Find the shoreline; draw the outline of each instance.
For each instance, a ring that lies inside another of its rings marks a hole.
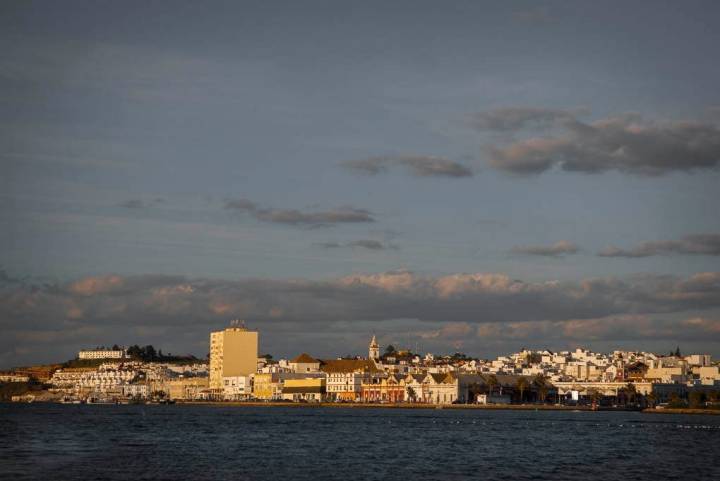
[[[652,408],[640,409],[608,408],[601,408],[594,410],[589,406],[541,405],[522,404],[516,405],[490,405],[462,404],[444,405],[412,403],[379,404],[375,403],[331,403],[326,402],[318,403],[270,402],[245,402],[193,401],[180,401],[175,404],[180,405],[213,406],[220,407],[224,406],[231,407],[278,407],[311,408],[386,409],[396,409],[481,410],[545,411],[620,412],[637,412],[653,414],[671,414],[720,415],[720,410],[682,408],[684,409],[656,409]]]
[[[707,415],[720,415],[720,410],[716,409],[706,409],[684,408],[674,408],[652,409],[648,408],[643,410],[642,413],[657,414],[670,414]]]
[[[179,401],[175,405],[196,405],[238,407],[280,407],[311,408],[384,409],[423,409],[428,410],[432,409],[443,410],[504,410],[537,411],[593,411],[589,406],[566,406],[519,404],[501,405],[455,404],[446,405],[442,404],[407,403],[388,403],[384,404],[374,403],[340,403],[326,402],[306,403],[284,402],[238,402],[202,401]],[[631,411],[623,409],[606,409],[610,411]]]
[[[602,407],[595,410],[588,406],[544,405],[522,404],[492,404],[488,405],[472,404],[453,404],[449,405],[439,404],[409,403],[359,403],[349,402],[345,403],[327,402],[303,403],[285,401],[274,402],[242,401],[187,401],[177,400],[171,405],[184,406],[232,407],[236,408],[249,407],[257,407],[270,408],[274,407],[299,408],[380,409],[410,409],[433,410],[479,410],[534,411],[559,411],[582,412],[637,412],[645,414],[715,415],[720,415],[720,409],[665,408],[661,409],[649,408],[642,409]],[[148,406],[157,405],[154,403],[93,403],[92,405],[139,405]],[[35,400],[30,403],[47,404],[69,404],[53,400]],[[17,402],[3,401],[9,404],[29,404],[26,402]]]

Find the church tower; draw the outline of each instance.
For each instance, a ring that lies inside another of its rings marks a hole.
[[[379,346],[376,340],[376,338],[374,334],[369,345],[369,354],[368,358],[372,360],[379,360],[380,356],[379,351]]]

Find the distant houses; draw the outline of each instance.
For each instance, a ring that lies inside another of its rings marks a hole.
[[[376,337],[372,336],[366,357],[321,360],[303,352],[290,360],[273,360],[269,355],[258,357],[259,333],[246,328],[241,321],[234,321],[229,328],[211,333],[209,363],[191,357],[165,356],[151,346],[123,348],[99,348],[80,351],[76,360],[61,364],[20,368],[0,373],[0,384],[32,384],[34,397],[41,390],[46,399],[128,401],[224,401],[370,403],[450,405],[456,404],[560,403],[607,402],[613,405],[652,405],[668,402],[714,403],[720,392],[720,366],[705,354],[659,356],[653,353],[622,351],[604,354],[582,349],[558,352],[525,350],[488,361],[471,358],[461,353],[445,356],[423,355],[389,346],[382,353]]]

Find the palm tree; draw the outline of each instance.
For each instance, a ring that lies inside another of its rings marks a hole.
[[[516,383],[516,387],[520,394],[520,402],[523,403],[524,396],[524,392],[528,387],[528,382],[526,378],[524,377],[519,377]]]
[[[413,387],[409,386],[407,388],[407,392],[408,398],[412,403],[416,402],[417,395]]]

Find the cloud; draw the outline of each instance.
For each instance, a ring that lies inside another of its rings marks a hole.
[[[142,200],[138,199],[133,199],[125,201],[119,204],[122,208],[123,207],[130,209],[140,209],[146,207],[146,205]]]
[[[440,346],[453,346],[452,342],[473,333],[495,336],[500,339],[529,339],[537,343],[555,339],[596,339],[621,335],[641,343],[646,321],[682,316],[648,332],[657,338],[707,340],[707,334],[716,332],[715,313],[720,307],[720,272],[700,273],[686,278],[647,275],[624,278],[596,278],[573,282],[526,282],[495,273],[455,274],[440,276],[421,275],[407,271],[394,271],[372,274],[358,274],[325,280],[249,278],[234,280],[158,275],[132,276],[93,276],[58,284],[5,286],[0,292],[0,363],[20,359],[17,348],[65,359],[84,346],[111,343],[153,343],[167,350],[206,353],[208,331],[227,325],[228,319],[243,318],[263,333],[263,345],[299,349],[286,340],[303,338],[312,347],[336,356],[348,332],[381,332],[406,321],[395,331]],[[706,319],[681,324],[679,320],[695,318]],[[149,338],[137,337],[152,332],[161,333]],[[358,348],[367,341],[361,337]]]
[[[473,327],[468,323],[450,323],[438,329],[418,332],[417,335],[423,339],[436,339],[459,340],[466,338],[473,333]]]
[[[382,156],[344,162],[343,166],[354,171],[370,175],[377,175],[388,171],[391,166],[400,166],[406,168],[411,174],[421,177],[445,177],[456,178],[469,177],[473,176],[473,171],[468,167],[460,163],[440,157],[412,155],[402,155],[398,156]]]
[[[530,24],[543,24],[551,22],[553,18],[549,11],[546,7],[537,7],[535,8],[520,9],[513,12],[513,18],[517,21]]]
[[[684,279],[671,276],[638,276],[625,279],[613,278],[593,278],[574,283],[561,283],[556,281],[528,282],[513,279],[503,274],[484,273],[425,276],[406,271],[391,271],[377,274],[359,274],[322,281],[247,279],[236,280],[194,279],[178,276],[94,276],[63,284],[5,289],[2,293],[0,323],[6,326],[23,318],[40,320],[47,316],[52,319],[58,305],[71,303],[87,314],[87,319],[105,319],[123,324],[139,324],[155,315],[154,322],[191,323],[204,318],[213,319],[218,311],[223,315],[244,316],[261,321],[267,320],[270,308],[282,309],[285,321],[298,322],[309,318],[328,321],[347,319],[379,320],[397,318],[477,323],[503,321],[557,320],[600,317],[620,313],[674,312],[690,309],[720,307],[720,272],[700,273]],[[163,317],[174,301],[191,300],[185,318]]]
[[[468,125],[480,131],[512,132],[527,128],[544,129],[558,126],[566,122],[574,122],[578,111],[528,107],[509,107],[483,112],[468,114],[466,121]]]
[[[106,293],[116,289],[121,288],[124,284],[124,280],[122,277],[114,275],[108,275],[110,276],[92,277],[88,277],[70,284],[69,289],[72,293],[87,296],[95,295],[101,293]]]
[[[4,268],[0,267],[0,289],[6,285],[15,285],[23,283],[22,279],[16,278],[7,273],[7,272]]]
[[[255,203],[247,199],[232,199],[225,202],[225,209],[248,213],[258,220],[267,222],[291,225],[320,226],[329,226],[344,223],[366,223],[375,221],[372,213],[367,210],[350,207],[341,207],[333,210],[312,212],[304,212],[294,209],[261,208]]]
[[[352,248],[357,247],[366,249],[371,250],[381,250],[393,248],[397,248],[396,247],[388,245],[376,240],[364,239],[343,243],[335,242],[329,242],[317,244],[322,247],[330,249],[335,248],[341,248],[348,247]]]
[[[515,341],[526,342],[542,338],[546,346],[550,344],[578,344],[585,345],[595,341],[618,342],[622,341],[645,342],[656,340],[666,340],[674,342],[698,340],[708,335],[717,335],[720,331],[720,322],[699,317],[677,320],[640,314],[628,314],[586,319],[572,319],[561,321],[533,321],[486,324],[478,325],[476,332],[478,337],[491,338],[495,341]]]
[[[720,334],[720,320],[701,318],[703,317],[696,317],[684,320],[681,324],[685,327],[689,329],[694,329],[699,330],[708,334]]]
[[[485,147],[489,165],[500,170],[518,174],[538,174],[556,168],[566,171],[586,173],[599,173],[613,170],[638,175],[655,176],[677,171],[689,172],[694,170],[716,168],[720,162],[720,129],[716,123],[696,121],[658,121],[648,120],[637,114],[627,114],[586,123],[581,121],[570,111],[549,109],[515,108],[476,114],[470,117],[470,124],[479,131],[499,131],[517,134],[526,128],[546,129],[553,128],[553,132],[547,135],[526,137],[501,146],[489,145]]]
[[[674,255],[678,254],[720,256],[720,234],[700,234],[686,236],[679,240],[663,241],[655,241],[645,242],[631,249],[623,249],[612,246],[598,252],[598,256],[609,257],[640,258],[661,255]]]
[[[563,257],[563,256],[577,253],[580,250],[576,244],[563,240],[561,240],[549,246],[518,246],[513,248],[511,252],[518,254],[551,257]]]
[[[131,199],[120,203],[119,206],[130,209],[141,209],[145,208],[150,207],[155,204],[159,204],[165,202],[165,198],[158,197],[150,201],[145,201],[141,199]]]

